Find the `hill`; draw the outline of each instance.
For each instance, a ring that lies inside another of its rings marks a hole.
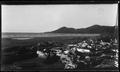
[[[113,26],[104,26],[98,25],[95,25],[85,28],[76,29],[74,28],[62,27],[54,31],[48,32],[51,33],[89,33],[87,34],[94,33],[101,33],[99,34],[104,33],[114,33],[115,29],[115,27]]]

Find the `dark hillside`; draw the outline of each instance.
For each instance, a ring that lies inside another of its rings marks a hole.
[[[96,34],[101,33],[99,34],[108,33],[114,33],[115,29],[115,27],[113,26],[102,26],[98,25],[94,25],[86,28],[74,29],[75,28],[62,27],[54,31],[48,33],[85,33],[89,34],[90,33],[91,34],[98,33]]]

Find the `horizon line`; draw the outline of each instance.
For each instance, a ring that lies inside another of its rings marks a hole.
[[[0,32],[3,33],[49,33],[49,31],[45,32]],[[96,24],[92,25],[93,26],[97,25],[100,26],[107,26],[114,27],[116,25],[111,26],[113,25],[103,25]],[[64,26],[62,26],[68,28],[72,28],[74,27],[70,27]],[[73,29],[83,29],[81,28],[75,28]],[[89,27],[84,27],[86,28],[91,27],[91,26],[87,26]],[[60,28],[62,28],[61,26]],[[58,29],[59,29],[59,28],[58,27]]]

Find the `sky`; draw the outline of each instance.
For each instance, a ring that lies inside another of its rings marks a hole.
[[[96,24],[101,25],[114,26],[116,22],[117,6],[117,4],[88,4],[90,5],[85,4],[79,5],[81,4],[73,4],[65,5],[60,4],[62,5],[2,5],[2,32],[36,32],[36,33],[52,31],[56,30],[61,27],[65,26],[66,27],[77,28],[77,29],[81,28],[85,28]]]

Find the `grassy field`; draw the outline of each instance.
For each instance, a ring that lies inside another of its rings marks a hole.
[[[15,33],[17,34],[13,33],[9,33],[11,34],[8,33],[6,34],[2,34],[2,48],[7,47],[17,46],[21,45],[19,46],[24,45],[32,45],[39,42],[44,42],[48,41],[57,42],[63,42],[61,43],[66,42],[64,43],[70,42],[68,43],[73,42],[74,42],[87,38],[93,38],[101,35],[99,34],[57,34],[59,33],[55,34],[47,34],[49,33],[45,34],[40,34],[36,33],[38,34],[28,33],[27,34],[21,33]]]
[[[14,35],[11,37],[12,36],[7,36],[2,38],[2,70],[47,70],[45,69],[50,70],[54,70],[58,69],[60,70],[64,70],[64,66],[60,62],[56,62],[51,64],[45,64],[44,62],[45,60],[38,58],[36,54],[35,54],[30,51],[30,54],[29,52],[25,53],[25,52],[29,50],[24,50],[24,48],[28,49],[32,47],[32,46],[36,46],[38,42],[39,44],[40,42],[43,46],[44,47],[52,47],[51,45],[47,45],[48,42],[53,43],[54,43],[56,44],[52,46],[54,47],[55,46],[61,46],[65,44],[76,43],[77,43],[90,38],[93,39],[101,40],[100,39],[102,38],[97,34],[98,35],[93,34],[79,35],[73,36],[75,35],[68,35],[68,36],[64,34],[62,36],[58,35],[56,36],[52,35],[49,37],[45,35],[45,37],[43,36],[39,37],[39,35],[31,36],[27,35],[23,36]],[[20,51],[24,53],[24,54],[20,56],[15,54],[18,51]],[[25,37],[29,36],[27,37],[31,39],[18,39],[21,38],[25,38],[23,37],[27,38]]]

